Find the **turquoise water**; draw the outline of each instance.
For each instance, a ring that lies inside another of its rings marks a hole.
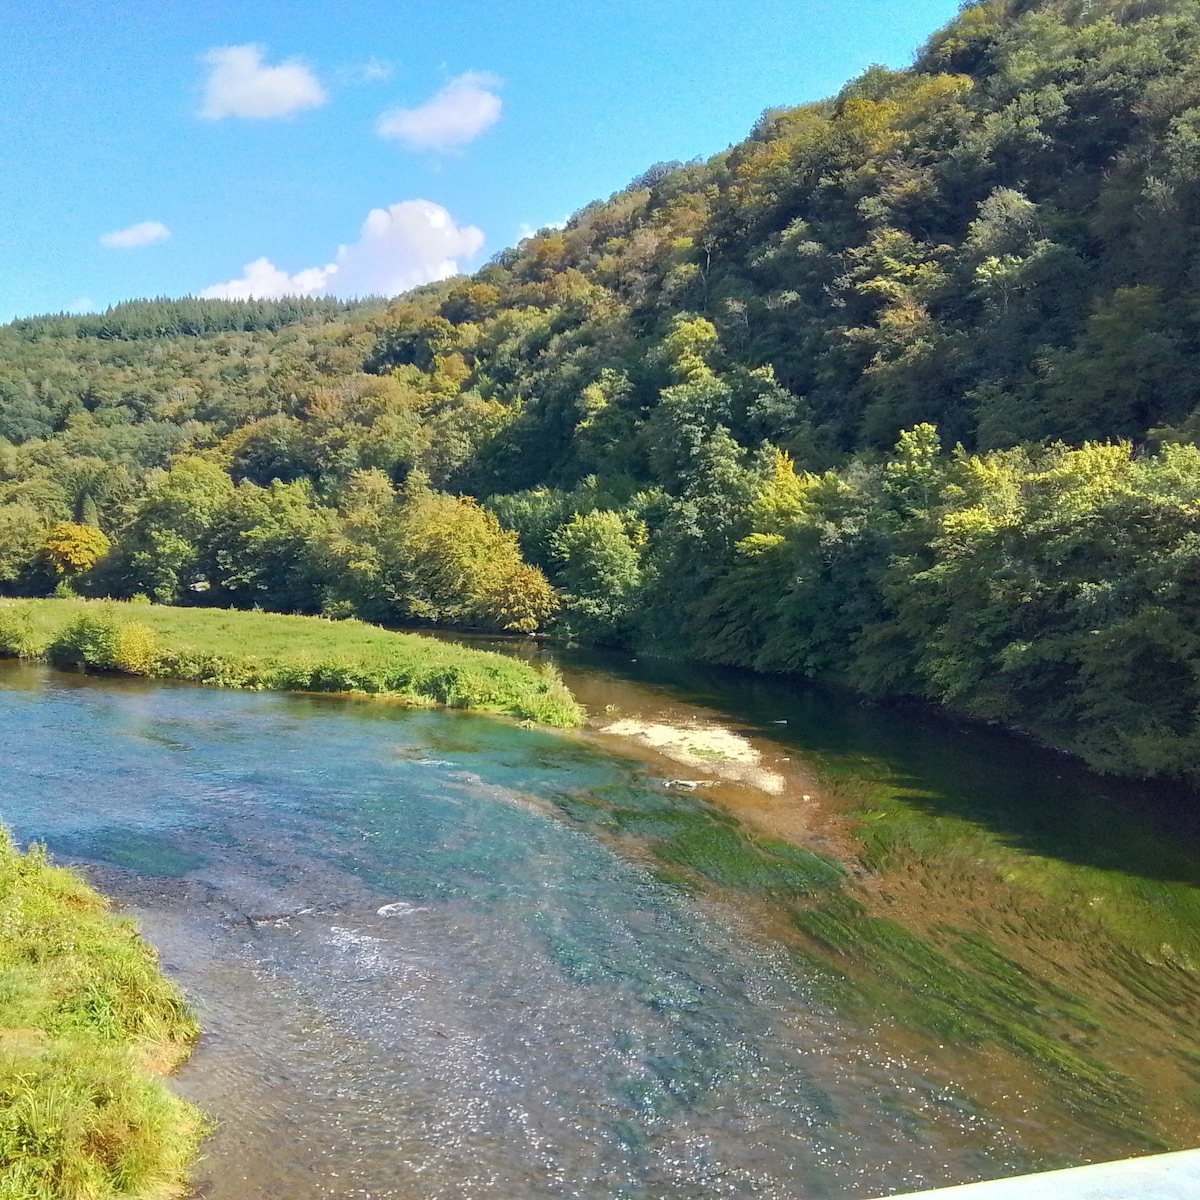
[[[698,1198],[863,1196],[1023,1169],[1033,1163],[1018,1129],[981,1111],[953,1086],[949,1074],[880,1047],[870,1031],[840,1019],[784,951],[757,935],[735,906],[692,898],[561,815],[562,796],[663,793],[642,763],[600,752],[581,739],[472,716],[318,698],[83,679],[9,665],[0,670],[0,771],[3,815],[21,841],[42,840],[133,910],[198,1005],[207,1035],[178,1085],[219,1122],[197,1182],[210,1199],[250,1196]]]

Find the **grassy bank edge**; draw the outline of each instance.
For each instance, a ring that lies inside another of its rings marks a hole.
[[[0,1194],[8,1200],[162,1200],[187,1193],[189,1170],[208,1127],[201,1113],[168,1089],[162,1078],[188,1057],[200,1030],[179,989],[161,973],[156,952],[143,941],[133,920],[112,913],[106,900],[75,872],[50,863],[40,846],[20,853],[6,830],[0,830]]]
[[[583,711],[557,675],[496,653],[472,649],[409,633],[393,632],[355,620],[332,621],[316,617],[209,608],[184,608],[113,601],[38,599],[0,602],[0,656],[49,661],[55,665],[153,678],[170,678],[229,688],[370,695],[391,698],[419,706],[439,705],[507,715],[563,728],[582,724]]]

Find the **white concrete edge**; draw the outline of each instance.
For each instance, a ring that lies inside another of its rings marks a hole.
[[[1200,1200],[1200,1149],[1194,1149],[1002,1179],[892,1196],[890,1200],[1045,1200]]]

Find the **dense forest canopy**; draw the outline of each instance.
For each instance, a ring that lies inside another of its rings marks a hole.
[[[1200,768],[1200,119],[1200,4],[1195,0],[986,0],[934,35],[908,71],[872,68],[829,101],[767,112],[746,140],[706,162],[657,164],[619,192],[500,254],[476,274],[421,288],[391,302],[158,300],[121,305],[100,316],[32,318],[0,329],[0,588],[25,595],[54,589],[516,630],[548,628],[567,636],[754,667],[838,676],[875,695],[912,694],[1037,732],[1114,771],[1196,773]]]

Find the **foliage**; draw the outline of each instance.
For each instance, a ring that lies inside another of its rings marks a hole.
[[[473,276],[426,285],[388,303],[152,301],[120,306],[99,317],[44,317],[0,328],[0,591],[43,596],[60,580],[42,548],[51,528],[102,529],[112,553],[55,560],[77,592],[165,601],[558,634],[771,670],[836,674],[874,695],[922,695],[969,714],[1030,728],[1114,771],[1194,772],[1191,463],[1184,445],[1200,443],[1200,363],[1198,1],[990,0],[964,9],[902,72],[874,66],[828,101],[766,112],[745,140],[706,162],[657,164],[624,189],[502,253]],[[1103,495],[1078,482],[1090,470],[1112,483]]]
[[[48,523],[42,513],[30,505],[21,503],[0,504],[0,588],[14,586],[35,571],[40,552],[47,541]]]
[[[49,531],[43,549],[53,568],[59,576],[81,574],[91,570],[110,550],[111,542],[101,530],[95,527],[71,522],[63,522],[56,525]]]
[[[32,656],[35,652],[33,624],[30,610],[24,607],[5,606],[0,608],[0,657],[20,658]]]
[[[559,564],[556,574],[564,593],[564,622],[573,634],[595,641],[626,641],[629,635],[628,622],[633,613],[642,576],[640,548],[645,539],[645,529],[636,522],[631,534],[622,515],[612,511],[597,511],[576,515],[559,527],[551,539],[553,553]]]
[[[701,612],[699,652],[764,668],[839,673],[867,691],[917,693],[972,715],[1028,729],[1081,753],[1096,767],[1145,773],[1200,771],[1199,630],[1192,600],[1200,535],[1200,449],[1167,445],[1158,457],[1137,457],[1125,443],[939,456],[931,427],[920,427],[902,438],[892,459],[868,473],[855,469],[810,480],[805,506],[784,534],[752,536],[739,546],[747,564],[734,563]]]
[[[201,581],[200,557],[218,518],[230,504],[234,489],[229,475],[217,465],[198,458],[185,458],[174,464],[170,470],[150,472],[144,493],[123,533],[112,571],[120,591],[135,594],[141,591],[162,603],[177,603],[186,597],[191,586]]]
[[[557,600],[542,571],[523,562],[516,535],[502,528],[496,516],[471,499],[432,491],[420,475],[411,476],[401,496],[394,496],[388,479],[380,473],[356,472],[343,494],[343,519],[331,529],[326,542],[329,581],[325,590],[328,602],[346,601],[359,614],[377,620],[444,623],[530,633],[546,622],[557,607]]]
[[[143,624],[118,619],[108,612],[84,611],[60,630],[47,647],[45,653],[48,660],[60,667],[87,668],[137,675],[154,675],[161,659],[154,630]],[[33,640],[30,632],[15,652],[22,657],[32,657]]]

